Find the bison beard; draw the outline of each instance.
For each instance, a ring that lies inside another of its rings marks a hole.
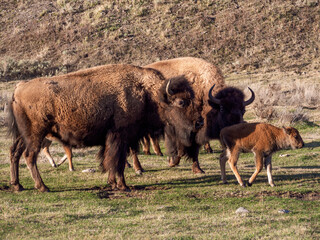
[[[130,147],[133,151],[137,151],[139,140],[148,135],[163,133],[165,125],[170,125],[174,128],[177,140],[181,138],[183,144],[190,146],[191,134],[196,131],[198,126],[202,122],[199,109],[193,103],[193,91],[184,77],[177,77],[168,81],[164,79],[160,73],[155,70],[142,68],[129,65],[106,65],[55,77],[36,79],[18,84],[13,95],[9,113],[9,129],[14,136],[15,140],[10,150],[11,160],[11,184],[15,191],[24,189],[20,184],[18,166],[21,155],[25,152],[27,165],[35,182],[35,187],[41,191],[48,191],[40,176],[36,162],[44,138],[49,135],[58,139],[65,145],[71,147],[102,146],[99,154],[103,171],[109,173],[108,181],[113,189],[127,190],[124,175],[125,160]],[[38,94],[33,94],[36,87]]]

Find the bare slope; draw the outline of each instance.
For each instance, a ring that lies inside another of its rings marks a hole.
[[[24,79],[44,75],[50,75],[108,63],[130,63],[142,65],[159,60],[183,56],[201,57],[217,64],[226,72],[247,70],[252,71],[289,70],[304,71],[318,69],[320,62],[319,52],[320,38],[320,7],[319,0],[243,0],[235,1],[228,0],[206,1],[190,0],[186,1],[154,0],[127,1],[71,0],[42,1],[30,0],[19,1],[13,0],[2,0],[0,8],[0,80]]]

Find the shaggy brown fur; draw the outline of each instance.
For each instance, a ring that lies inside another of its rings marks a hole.
[[[203,105],[202,114],[205,124],[203,128],[199,132],[193,144],[190,148],[184,147],[178,142],[172,142],[176,138],[166,137],[166,149],[168,154],[178,155],[176,159],[170,159],[170,167],[179,164],[180,158],[185,154],[194,161],[192,168],[194,173],[203,173],[202,169],[199,166],[197,153],[198,153],[200,145],[206,144],[209,151],[211,146],[207,143],[212,139],[219,139],[219,135],[220,131],[223,127],[242,122],[245,108],[244,94],[239,89],[226,87],[224,78],[219,68],[208,62],[202,59],[190,57],[184,57],[175,59],[165,60],[144,66],[150,68],[155,69],[161,72],[165,78],[169,78],[180,75],[184,75],[192,86],[195,92],[195,102],[199,105]],[[221,104],[219,105],[213,103],[209,98],[208,94],[210,89],[215,84],[212,95],[216,94],[215,97],[221,100]]]
[[[182,77],[175,78],[168,81],[156,70],[142,68],[130,65],[105,65],[60,76],[34,79],[30,81],[19,83],[16,87],[10,105],[10,129],[15,135],[15,141],[11,149],[11,183],[14,189],[21,190],[18,174],[18,165],[21,155],[25,149],[28,167],[35,182],[35,187],[41,191],[47,191],[48,189],[43,182],[37,168],[36,161],[42,142],[48,134],[58,139],[65,145],[71,147],[82,147],[98,145],[102,147],[100,152],[102,169],[109,172],[109,182],[113,189],[127,189],[124,178],[124,170],[126,155],[130,148],[136,151],[139,139],[151,133],[163,133],[164,126],[169,125],[175,128],[175,137],[188,146],[191,146],[191,136],[196,131],[201,119],[199,110],[193,102],[194,93],[186,80]],[[181,102],[185,105],[177,104]]]
[[[280,128],[264,123],[242,123],[222,129],[220,135],[220,141],[224,150],[220,157],[220,162],[222,181],[226,183],[225,164],[227,160],[240,185],[245,186],[239,174],[236,166],[240,152],[254,152],[255,158],[256,170],[248,181],[248,185],[251,186],[258,174],[262,169],[264,164],[267,171],[269,184],[273,187],[274,185],[272,177],[272,167],[271,162],[272,154],[278,150],[286,148],[290,148],[294,149],[303,147],[304,145],[303,141],[299,133],[295,128],[289,127]]]

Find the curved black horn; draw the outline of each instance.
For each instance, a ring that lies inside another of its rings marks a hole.
[[[246,106],[252,103],[255,99],[255,94],[253,90],[249,87],[248,88],[251,92],[251,98],[248,100],[244,102],[245,107]]]
[[[173,94],[173,93],[171,89],[170,90],[171,79],[170,79],[167,84],[166,88],[166,92],[168,96],[174,95]]]
[[[220,103],[222,102],[218,99],[214,97],[213,98],[212,91],[215,86],[215,84],[210,88],[209,93],[208,95],[210,100],[214,103],[218,105],[222,104]]]

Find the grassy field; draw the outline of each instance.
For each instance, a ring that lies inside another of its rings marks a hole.
[[[219,163],[218,159],[220,147],[217,141],[211,141],[216,153],[208,154],[201,151],[199,158],[201,166],[206,173],[202,175],[196,175],[191,172],[191,163],[183,160],[178,167],[169,168],[165,157],[138,155],[146,171],[140,176],[136,175],[133,169],[126,169],[125,173],[130,192],[111,191],[106,182],[108,177],[99,172],[96,158],[97,148],[74,150],[74,160],[75,172],[69,172],[67,164],[53,169],[41,154],[37,163],[45,184],[51,189],[50,193],[41,193],[34,189],[34,183],[22,158],[20,166],[20,180],[26,191],[15,193],[9,189],[10,169],[8,153],[11,141],[6,135],[6,128],[0,127],[0,239],[150,239],[320,239],[320,141],[319,110],[310,110],[308,114],[310,121],[297,123],[293,125],[299,129],[306,145],[303,149],[278,151],[273,157],[273,173],[275,185],[274,189],[268,185],[266,171],[261,171],[252,187],[241,188],[227,165],[227,173],[229,184],[223,185],[220,179]],[[247,181],[254,170],[253,154],[242,154],[239,159],[238,168],[242,177]],[[56,143],[50,148],[56,160],[63,156],[62,146]],[[254,113],[255,108],[250,108],[244,117],[251,121],[259,120]],[[243,82],[241,76],[229,76],[228,81],[240,86]],[[15,85],[2,83],[1,90],[4,96]],[[241,206],[250,211],[246,214],[237,214],[236,210]],[[95,173],[85,173],[81,171],[88,168],[97,169]],[[258,85],[260,79],[258,75],[250,80]],[[284,209],[289,210],[289,213],[279,213]],[[268,76],[275,81],[279,78]]]

